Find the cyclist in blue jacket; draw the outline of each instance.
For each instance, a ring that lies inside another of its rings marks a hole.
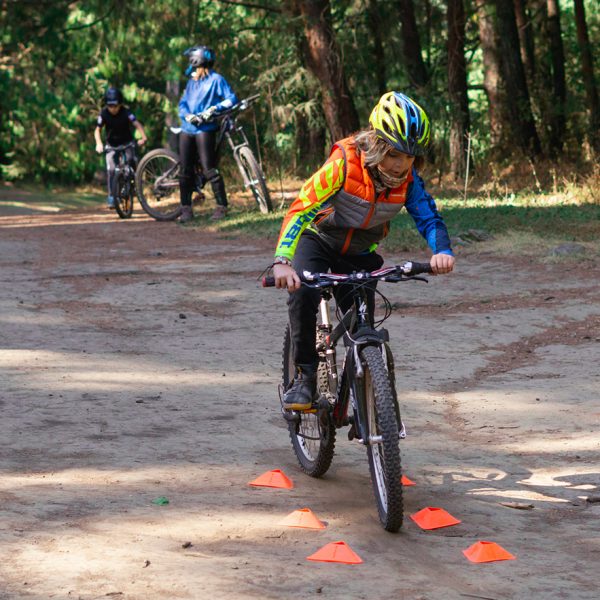
[[[212,116],[235,105],[238,101],[234,92],[224,77],[213,70],[215,54],[211,48],[197,44],[184,52],[190,61],[186,73],[190,78],[179,104],[179,114],[182,124],[182,130],[179,141],[179,154],[182,167],[180,177],[180,199],[182,207],[181,222],[189,221],[193,218],[192,205],[192,196],[194,189],[194,167],[198,158],[205,176],[211,185],[217,204],[216,208],[211,218],[214,220],[222,218],[227,214],[227,198],[223,179],[218,169],[218,158],[216,150],[216,141],[219,124],[210,120]]]

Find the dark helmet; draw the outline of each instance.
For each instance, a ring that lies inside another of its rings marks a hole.
[[[106,105],[114,105],[123,104],[124,99],[122,92],[118,88],[110,87],[106,92],[104,96],[104,100]]]
[[[214,65],[215,59],[215,54],[213,50],[207,46],[199,45],[188,48],[183,54],[188,57],[190,64],[193,68],[202,67],[210,68]]]

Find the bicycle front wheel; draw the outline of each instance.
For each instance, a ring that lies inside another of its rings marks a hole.
[[[262,214],[267,214],[273,210],[270,196],[262,170],[253,153],[250,147],[246,146],[242,146],[236,151],[235,158],[247,188],[249,187]]]
[[[178,156],[175,152],[167,149],[155,149],[146,154],[140,161],[136,171],[135,180],[139,200],[144,211],[155,219],[161,221],[168,221],[173,220],[180,216],[181,210],[179,190],[179,182],[180,164]]]
[[[288,421],[289,434],[295,454],[302,470],[311,477],[320,477],[326,473],[330,466],[334,455],[335,437],[336,432],[328,408],[320,408],[315,410],[296,413],[297,419]],[[291,383],[295,373],[289,324],[285,331],[283,355],[283,390],[287,389]],[[324,363],[320,362],[318,377],[319,394],[325,393],[324,386],[328,386],[327,373],[323,371]]]
[[[378,509],[379,517],[384,529],[391,532],[397,532],[403,524],[403,505],[398,420],[393,384],[389,374],[380,349],[372,345],[362,348],[360,355],[364,371],[363,388],[369,436],[367,449],[372,485]]]
[[[124,172],[119,172],[115,179],[115,188],[113,193],[116,211],[120,218],[124,219],[132,217],[133,212],[133,183]]]

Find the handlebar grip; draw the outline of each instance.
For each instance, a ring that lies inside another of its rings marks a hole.
[[[262,278],[262,287],[274,287],[275,285],[275,278],[272,276],[267,276]]]
[[[408,275],[417,275],[425,273],[431,273],[432,269],[430,263],[411,262],[411,267],[410,271],[405,274]]]

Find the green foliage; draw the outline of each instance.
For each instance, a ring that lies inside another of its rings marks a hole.
[[[240,98],[260,91],[261,100],[248,122],[248,131],[256,130],[263,160],[271,177],[290,173],[305,175],[322,160],[330,141],[316,134],[307,142],[307,133],[320,134],[325,129],[319,85],[307,70],[302,60],[303,24],[287,7],[292,3],[270,0],[238,6],[217,0],[160,0],[119,3],[114,0],[82,0],[70,3],[56,0],[41,2],[0,2],[0,178],[71,182],[89,181],[103,166],[103,159],[94,153],[93,130],[104,90],[111,84],[122,87],[128,103],[147,130],[152,148],[166,143],[167,118],[176,118],[178,98],[185,84],[183,50],[196,42],[212,45],[217,51],[217,68],[230,81]],[[443,167],[447,146],[450,117],[446,85],[446,3],[442,0],[415,3],[419,32],[430,80],[425,90],[412,89],[402,59],[402,42],[397,3],[379,0],[388,88],[404,90],[424,104],[433,121],[438,163]],[[373,60],[373,41],[364,0],[331,0],[333,24],[353,98],[363,124],[377,98],[377,84]],[[567,151],[573,154],[581,153],[581,143],[588,125],[572,2],[561,2],[567,76],[569,140]],[[470,106],[476,159],[481,163],[487,160],[490,147],[486,97],[481,89],[482,67],[473,2],[466,1],[468,20],[466,50],[470,85]],[[587,20],[593,49],[600,39],[600,18],[596,0],[586,0]],[[251,4],[261,4],[273,10],[254,8]],[[538,44],[538,52],[542,57],[546,46]]]

